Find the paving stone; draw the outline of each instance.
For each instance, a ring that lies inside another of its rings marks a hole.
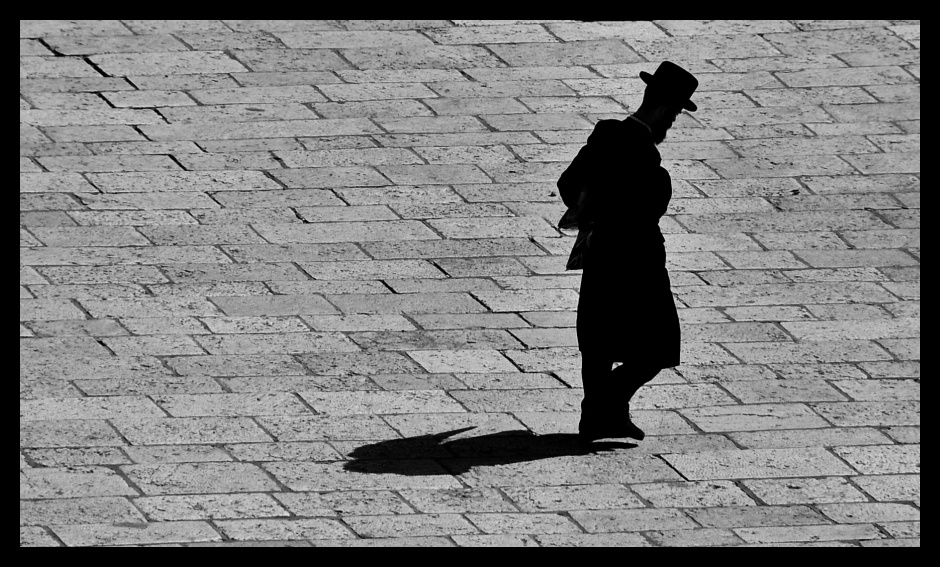
[[[296,317],[214,317],[206,318],[201,322],[213,333],[235,334],[240,333],[282,333],[305,332],[310,329],[301,322],[300,318]]]
[[[264,468],[280,481],[293,490],[306,491],[347,489],[362,490],[420,488],[456,488],[460,485],[437,464],[432,461],[414,461],[411,465],[416,473],[420,471],[420,476],[377,472],[381,468],[381,461],[377,462],[375,474],[363,475],[345,470],[342,462],[319,464],[299,462],[276,462],[264,464]],[[389,466],[390,471],[400,468]]]
[[[270,86],[248,86],[237,88],[194,89],[189,94],[201,103],[210,105],[235,104],[266,104],[289,103],[309,103],[322,102],[326,99],[311,86],[302,84],[298,85]],[[247,76],[256,75],[252,73]]]
[[[874,320],[886,318],[885,310],[878,306],[868,305],[832,304],[830,305],[813,305],[806,307],[817,318],[823,320]]]
[[[438,241],[431,240],[402,242],[368,242],[363,245],[364,250],[372,256],[380,259],[403,258],[446,258],[498,256],[521,254],[540,254],[541,250],[528,239],[512,238],[505,239],[473,239],[453,241],[443,239]]]
[[[84,336],[65,336],[63,337],[37,338],[33,337],[20,339],[20,357],[38,359],[45,358],[49,360],[59,357],[73,357],[85,356],[101,358],[109,356],[105,347],[90,337]],[[62,364],[61,358],[57,363]]]
[[[777,322],[795,320],[804,320],[813,318],[813,314],[802,306],[765,306],[763,307],[729,307],[724,310],[725,314],[732,319],[738,321],[768,321]],[[683,313],[680,313],[680,321],[684,322],[681,318]]]
[[[695,508],[702,507],[725,506],[744,506],[755,505],[754,501],[745,493],[733,483],[729,481],[713,481],[709,482],[640,484],[631,486],[632,490],[645,500],[657,507]]]
[[[521,132],[461,132],[459,133],[442,133],[377,135],[373,137],[382,145],[388,147],[443,147],[490,146],[501,143],[514,144],[532,144],[540,141],[529,133]],[[440,105],[451,99],[433,99],[428,104]],[[483,104],[493,99],[489,98],[475,99],[474,104]],[[455,99],[459,101],[470,99]]]
[[[118,526],[104,523],[100,524],[58,525],[51,528],[54,532],[67,546],[109,546],[139,544],[163,544],[177,542],[219,541],[222,536],[205,522],[191,521],[173,522],[136,523],[127,526]]]
[[[638,459],[613,456],[594,455],[590,457],[578,459],[571,456],[565,456],[506,464],[499,464],[484,468],[474,468],[460,475],[460,479],[472,487],[495,486],[551,486],[580,484],[652,482],[670,480],[678,480],[678,475],[660,461],[648,455]],[[444,461],[451,467],[465,466],[462,460]],[[573,512],[572,517],[588,530],[593,531]],[[619,529],[610,531],[629,531]]]
[[[356,135],[380,132],[375,125],[363,118],[342,119],[269,121],[259,123],[205,124],[196,124],[145,125],[148,138],[159,141],[186,140],[233,140],[272,137],[279,133],[288,137],[307,136],[323,136]],[[69,141],[64,138],[57,141]]]
[[[412,514],[413,510],[394,492],[377,490],[364,490],[362,491],[350,491],[283,493],[278,493],[274,495],[282,506],[299,516],[314,516],[390,514]]]
[[[42,78],[20,79],[20,88],[23,93],[42,91],[57,92],[84,92],[126,90],[133,90],[133,86],[123,79],[107,77],[64,77],[62,78]]]
[[[623,485],[612,485],[580,486],[538,487],[531,488],[523,487],[506,487],[501,490],[524,511],[533,512],[572,510],[587,510],[633,508],[643,507],[644,503]]]
[[[873,378],[920,378],[920,367],[918,362],[891,362],[873,363],[863,363],[859,365],[865,372]]]
[[[489,534],[485,535],[461,535],[451,536],[458,546],[463,547],[538,547],[539,543],[531,536],[525,535],[516,535]]]
[[[498,513],[476,514],[470,513],[465,516],[485,533],[498,533],[502,534],[517,533],[552,534],[573,533],[581,533],[578,526],[563,516],[555,514],[521,513]]]
[[[570,516],[589,533],[622,532],[674,529],[692,529],[696,527],[695,523],[678,509],[636,509],[593,511],[573,511]]]
[[[40,400],[23,400],[20,404],[20,419],[31,421],[66,420],[99,420],[132,416],[145,417],[164,417],[163,413],[146,398],[117,396],[108,398],[64,398],[60,399],[48,398]]]
[[[161,74],[151,75],[143,74],[127,77],[127,81],[136,86],[140,90],[179,90],[188,91],[196,89],[207,89],[238,86],[237,82],[228,73],[186,73],[184,74]]]
[[[82,447],[80,448],[62,448],[30,449],[25,452],[36,466],[48,467],[90,466],[130,464],[130,461],[120,447]],[[24,458],[21,465],[21,470],[29,467]]]
[[[365,349],[392,350],[422,350],[427,349],[436,350],[447,349],[458,350],[462,348],[467,349],[499,349],[510,348],[519,346],[512,336],[501,330],[443,330],[435,331],[370,332],[354,333],[349,337],[357,344]]]
[[[241,417],[197,417],[193,418],[174,418],[170,419],[124,418],[112,420],[113,425],[127,439],[133,444],[146,445],[205,443],[226,443],[252,441],[271,441],[271,438],[250,419]]]
[[[278,120],[297,120],[312,119],[316,116],[308,107],[297,103],[282,103],[278,104],[264,104],[242,105],[233,104],[216,106],[207,105],[195,106],[165,107],[161,108],[161,113],[170,123],[195,123],[220,121],[233,122],[248,122]]]
[[[791,449],[764,449],[729,451],[716,451],[691,455],[672,454],[662,457],[690,480],[788,477],[853,474],[844,464],[821,448],[805,448],[799,451]]]
[[[86,226],[119,225],[140,226],[166,224],[171,225],[178,225],[197,224],[196,219],[185,211],[179,210],[175,211],[165,210],[129,210],[125,211],[90,211],[86,212],[76,211],[74,217],[78,224]],[[204,205],[209,203],[203,200]]]
[[[734,546],[743,541],[730,530],[710,529],[679,530],[661,530],[646,532],[647,537],[661,546],[675,547],[698,546]]]
[[[863,28],[807,31],[796,33],[775,33],[767,34],[766,39],[775,45],[783,52],[789,54],[888,51],[896,49],[910,49],[907,45],[887,30],[874,27]]]
[[[416,329],[411,323],[401,315],[387,314],[373,315],[307,316],[300,317],[317,331],[410,331]]]
[[[255,229],[269,242],[280,243],[330,243],[360,241],[385,241],[438,239],[437,235],[418,221],[377,221],[375,222],[352,222],[320,223],[301,225],[290,224],[278,225],[255,225]]]
[[[476,373],[503,372],[513,372],[518,369],[496,350],[486,349],[476,349],[472,351],[452,350],[437,350],[408,351],[408,355],[429,372],[453,372]]]
[[[920,535],[920,522],[885,522],[880,524],[892,537],[903,538],[908,538]]]
[[[850,447],[837,447],[832,450],[863,474],[885,474],[918,473],[920,468],[920,444],[916,445],[885,445]]]
[[[351,416],[305,416],[265,417],[257,419],[267,431],[271,431],[280,441],[310,441],[363,439],[368,440],[379,440],[396,438],[397,434],[383,421],[376,416],[361,415]]]
[[[847,401],[845,396],[825,382],[817,380],[749,380],[723,382],[722,387],[728,391],[738,399],[746,403],[785,402],[834,401]]]
[[[220,314],[214,306],[203,298],[183,299],[169,298],[114,298],[105,300],[93,299],[81,299],[79,303],[94,317],[117,317],[178,316],[210,316]]]
[[[908,504],[880,503],[869,503],[844,503],[822,504],[818,506],[821,512],[841,524],[919,521],[921,512]]]
[[[338,312],[322,297],[315,295],[275,295],[273,296],[249,296],[236,298],[224,297],[216,297],[212,300],[225,315],[234,317],[249,316],[266,316],[279,315],[283,316],[305,314],[334,314]],[[200,313],[196,314],[210,316],[215,313]]]
[[[828,268],[812,269],[792,270],[784,272],[785,276],[796,283],[826,282],[865,281],[873,281],[884,282],[886,278],[883,273],[869,267],[845,267],[843,268]]]
[[[94,55],[88,58],[105,72],[113,76],[174,74],[242,72],[247,71],[243,66],[222,52],[199,51],[197,52],[162,52],[158,54],[139,53],[135,54],[111,54]]]
[[[200,355],[205,354],[205,350],[188,337],[176,335],[154,335],[145,337],[123,337],[109,338],[104,344],[118,355],[126,356],[145,355]]]
[[[792,380],[819,379],[863,379],[867,376],[853,364],[837,363],[827,363],[823,364],[768,364],[771,371],[785,379]]]
[[[364,376],[349,376],[341,375],[319,376],[312,376],[304,374],[287,375],[232,377],[221,377],[217,380],[226,386],[228,390],[237,393],[257,394],[263,392],[294,392],[306,390],[339,391],[347,391],[352,389],[363,390],[375,390],[379,388],[373,381]],[[212,392],[222,392],[219,388]]]
[[[781,324],[790,333],[799,340],[829,340],[837,338],[859,340],[872,339],[916,337],[920,335],[919,319],[900,318],[882,321],[869,321],[864,328],[855,330],[859,326],[850,322],[837,321],[825,322],[791,322]]]
[[[860,401],[856,402],[815,403],[810,405],[814,410],[835,425],[840,426],[891,425],[919,425],[919,401],[880,401],[871,402]]]
[[[261,393],[257,394],[216,394],[194,395],[173,395],[153,396],[154,401],[169,414],[174,417],[221,416],[285,415],[309,413],[309,409],[293,396],[282,393]]]
[[[876,527],[870,524],[860,524],[858,525],[830,525],[787,527],[741,528],[734,530],[736,534],[746,541],[751,542],[821,541],[879,539],[884,537]]]
[[[273,490],[278,486],[256,465],[242,463],[183,463],[177,464],[143,465],[129,465],[122,467],[122,471],[147,494],[157,495],[166,494],[225,492],[248,492]]]
[[[221,248],[237,262],[247,263],[266,262],[295,262],[333,260],[345,259],[349,260],[364,259],[369,258],[357,247],[351,243],[319,243],[317,244],[249,244],[225,245]],[[288,293],[283,290],[278,293]]]
[[[292,333],[279,336],[268,334],[241,334],[198,337],[198,341],[210,354],[235,355],[270,354],[277,353],[304,353],[322,351],[330,352],[355,351],[359,349],[343,335],[338,333]]]
[[[819,479],[805,478],[754,480],[741,481],[750,491],[768,505],[808,504],[834,502],[842,503],[855,502],[866,502],[865,495],[858,490],[843,477],[827,477]]]
[[[72,447],[95,446],[120,446],[125,444],[118,434],[104,420],[96,419],[70,420],[55,420],[25,421],[21,422],[20,435],[20,447]]]
[[[267,494],[248,494],[195,495],[142,497],[134,500],[135,504],[150,518],[157,521],[172,521],[287,516],[288,512]]]
[[[910,380],[875,380],[858,384],[853,381],[843,381],[837,382],[833,384],[855,400],[864,401],[905,400],[920,400],[920,385],[918,381]]]
[[[879,475],[852,477],[853,482],[864,491],[879,501],[912,501],[919,502],[920,496],[920,477],[916,475]]]
[[[464,412],[464,408],[444,393],[432,390],[399,390],[394,392],[301,392],[299,395],[320,414],[331,415],[372,414],[433,413]]]
[[[650,547],[649,541],[641,535],[636,533],[600,533],[596,534],[571,534],[539,535],[535,536],[540,546],[545,547]]]
[[[434,434],[444,431],[455,432],[449,439],[454,440],[459,440],[492,433],[501,433],[510,431],[525,432],[526,428],[509,414],[499,413],[467,413],[459,414],[452,413],[448,414],[423,414],[388,416],[384,418],[387,422],[403,435],[410,437]],[[456,433],[452,427],[457,427]]]
[[[411,293],[409,294],[355,294],[333,295],[327,296],[331,304],[336,305],[343,313],[352,314],[442,313],[477,313],[486,311],[484,306],[465,293]]]
[[[728,434],[738,445],[751,449],[762,449],[796,447],[855,445],[873,445],[882,444],[887,442],[883,434],[871,428],[845,428],[792,429],[783,431],[779,431],[729,432]]]
[[[384,280],[384,283],[396,293],[443,293],[499,290],[498,286],[491,280],[482,278],[429,278],[425,279],[392,279]],[[461,325],[458,317],[455,327],[459,328]],[[494,321],[500,319],[496,317]]]
[[[753,405],[722,406],[682,409],[681,413],[705,431],[741,431],[767,429],[795,429],[827,427],[827,423],[803,405],[797,404],[757,404]]]
[[[808,525],[814,526],[827,524],[829,520],[810,507],[797,505],[795,506],[775,506],[719,507],[687,509],[686,513],[697,522],[706,528],[732,528],[745,527],[749,528]]]
[[[232,461],[232,457],[223,450],[214,446],[206,445],[154,445],[150,446],[131,446],[122,448],[136,464],[160,464],[183,463]]]
[[[908,444],[920,443],[921,436],[920,433],[920,427],[908,426],[909,427],[899,426],[889,427],[884,429],[885,433],[897,442]]]
[[[60,127],[50,129],[52,139],[59,142],[80,141],[115,141],[141,138],[127,126],[109,127],[96,125],[122,125],[131,124],[135,125],[156,124],[160,122],[159,117],[152,110],[116,109],[104,109],[60,110],[20,110],[20,118],[23,123],[44,127]],[[80,131],[79,126],[84,127]]]
[[[477,529],[459,514],[418,514],[416,515],[386,516],[350,516],[343,518],[351,529],[360,535],[367,538],[382,537],[407,537],[454,534],[458,535],[479,533]]]
[[[369,377],[382,389],[387,390],[448,390],[456,388],[462,388],[466,385],[449,374],[433,374],[429,375],[411,374],[392,374],[390,375],[378,375]]]
[[[804,343],[787,343],[783,342],[769,343],[725,343],[724,347],[747,363],[800,363],[809,360],[817,362],[850,362],[870,360],[889,360],[889,355],[872,341],[856,340],[844,341],[816,341]]]
[[[51,298],[47,299],[21,299],[19,309],[20,317],[20,321],[53,321],[69,319],[85,319],[85,315],[69,301],[65,299],[58,299]]]
[[[143,516],[127,499],[115,497],[95,497],[63,500],[20,501],[20,525],[88,524],[101,523],[142,523],[146,521]]]
[[[92,93],[32,93],[28,95],[31,104],[28,108],[68,110],[97,109],[109,108],[106,102],[101,98]],[[59,66],[70,67],[76,60],[64,59],[28,58],[20,61],[25,63],[29,68],[31,62],[41,67],[50,67],[54,69]],[[84,65],[75,65],[84,69]]]
[[[138,492],[126,484],[125,480],[109,468],[101,467],[50,467],[52,468],[28,469],[21,472],[20,483],[20,499],[42,499],[65,498],[133,496]]]

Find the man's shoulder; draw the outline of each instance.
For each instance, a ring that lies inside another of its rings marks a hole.
[[[622,142],[638,138],[642,139],[642,134],[646,134],[646,130],[637,122],[627,119],[623,120],[611,119],[606,119],[597,122],[590,137],[592,140],[603,141],[614,139]]]
[[[610,119],[604,119],[597,122],[594,128],[594,132],[610,133],[617,132],[621,132],[628,129],[628,120]]]

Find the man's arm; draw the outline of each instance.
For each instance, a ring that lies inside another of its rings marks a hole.
[[[566,170],[562,173],[556,185],[559,191],[564,204],[570,208],[577,208],[579,204],[579,194],[589,189],[593,179],[604,179],[604,170],[614,165],[611,154],[614,147],[611,138],[613,131],[614,121],[600,121],[589,137],[586,144],[581,148]]]

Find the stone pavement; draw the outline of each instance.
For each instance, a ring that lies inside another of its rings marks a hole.
[[[515,546],[919,546],[920,30],[919,21],[38,21],[20,21],[20,543],[29,546],[158,545]],[[634,399],[636,422],[649,433],[644,442],[605,441],[590,453],[574,443],[581,393],[574,321],[580,274],[563,270],[573,237],[554,228],[564,209],[553,184],[600,118],[625,117],[641,100],[640,72],[669,59],[699,76],[698,113],[682,115],[661,149],[675,194],[662,225],[683,335],[683,366],[663,372]]]

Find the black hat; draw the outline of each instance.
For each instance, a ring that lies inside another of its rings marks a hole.
[[[690,73],[672,62],[664,61],[656,70],[653,75],[642,71],[638,75],[648,85],[654,88],[665,96],[668,101],[673,102],[690,111],[697,111],[697,106],[690,99],[698,85],[698,80]]]

